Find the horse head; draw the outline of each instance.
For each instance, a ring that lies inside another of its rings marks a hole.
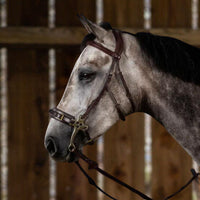
[[[82,51],[76,62],[62,98],[56,108],[50,111],[52,117],[47,128],[45,139],[45,146],[54,159],[59,160],[74,161],[75,157],[73,153],[75,148],[80,150],[86,144],[94,141],[105,132],[117,121],[121,118],[124,120],[125,116],[136,110],[138,106],[137,103],[140,96],[136,82],[129,92],[129,89],[125,79],[129,77],[130,71],[129,66],[134,67],[136,64],[128,59],[131,45],[128,40],[128,34],[126,39],[120,32],[121,31],[113,30],[110,25],[106,23],[98,25],[81,16],[80,19],[86,29],[89,33],[82,42]],[[139,76],[132,74],[136,81]],[[135,92],[135,97],[130,96]],[[123,73],[120,71],[123,66]],[[125,50],[127,46],[129,50]]]

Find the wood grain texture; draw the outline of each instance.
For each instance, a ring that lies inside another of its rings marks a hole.
[[[45,200],[49,199],[48,168],[48,154],[45,149],[43,144],[45,131],[47,125],[48,119],[48,50],[24,50],[16,49],[14,50],[8,49],[8,145],[9,149],[8,154],[8,166],[9,170],[8,177],[8,199],[11,200],[18,199],[25,200],[29,199],[30,200],[40,199]],[[37,26],[35,25],[43,26],[47,25],[47,0],[28,0],[30,1],[22,0],[16,1],[8,0],[7,12],[8,14],[8,26]]]
[[[104,162],[105,171],[106,170],[116,177],[130,185],[144,192],[144,115],[138,113],[128,117],[125,122],[120,121],[109,130],[105,135]],[[137,200],[142,199],[126,189],[111,181],[105,178],[105,190],[112,194],[115,198],[120,199],[133,200],[131,199]]]
[[[182,27],[186,28],[186,27],[190,28],[191,26],[191,0],[161,0],[163,1],[157,0],[152,0],[152,27],[157,28],[155,27],[174,28],[178,28]]]
[[[113,27],[127,26],[128,27],[143,27],[144,20],[143,19],[143,1],[139,0],[123,0],[123,2],[120,0],[104,0],[104,21],[106,21],[110,23]]]
[[[69,26],[67,27],[76,26],[80,26],[81,24],[78,17],[77,18],[77,14],[82,14],[90,20],[94,22],[95,22],[96,18],[96,10],[95,5],[96,7],[96,2],[93,0],[83,0],[85,1],[77,0],[58,0],[55,5],[56,7],[56,26]]]
[[[9,141],[8,148],[9,146],[8,163],[9,170],[8,183],[9,199],[48,199],[48,155],[43,145],[43,141],[48,119],[48,68],[46,65],[46,56],[41,52],[13,50],[12,51],[8,50],[8,105]]]
[[[69,48],[73,45],[79,45],[84,37],[88,33],[81,27],[71,27],[67,28],[63,27],[59,27],[52,29],[47,28],[43,27],[10,27],[6,28],[0,28],[0,47],[19,48],[55,48],[59,49],[64,48]],[[200,30],[194,30],[182,28],[154,28],[149,31],[154,34],[172,37],[179,39],[192,45],[200,46]],[[120,27],[121,30],[127,31],[131,33],[135,33],[145,31],[144,29],[130,28],[124,27]]]
[[[153,119],[152,126],[152,160],[153,169],[152,174],[152,199],[162,199],[167,196],[173,193],[182,187],[191,177],[190,169],[192,168],[192,162],[191,158],[175,140],[170,135],[165,129],[164,127],[154,120]],[[185,200],[192,199],[192,184],[189,187],[172,199],[177,200]]]
[[[97,193],[96,189],[92,188],[89,184],[86,179],[79,170],[74,164],[62,163],[57,163],[57,200],[63,200],[67,199],[80,200],[97,199]],[[91,0],[81,1],[83,0],[71,1],[61,0],[56,2],[56,26],[59,28],[63,26],[67,27],[68,31],[72,27],[81,26],[81,25],[76,14],[81,13],[90,19],[95,21],[95,1]],[[60,49],[56,50],[56,72],[57,102],[59,102],[63,93],[75,62],[80,53],[79,47],[80,41],[79,43],[75,42],[68,46],[64,49]],[[90,157],[96,160],[97,151],[96,150],[96,144],[92,147],[85,147],[84,152]],[[75,33],[70,36],[65,35],[64,37],[74,41],[78,40],[74,36],[81,33],[74,31]],[[80,38],[80,40],[88,33],[83,29],[83,33]],[[96,173],[91,172],[92,176],[96,181]]]

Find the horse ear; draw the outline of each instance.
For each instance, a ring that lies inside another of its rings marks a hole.
[[[89,20],[84,16],[82,15],[78,15],[79,18],[81,22],[85,28],[88,32],[89,33],[91,33],[95,35],[97,39],[101,41],[106,34],[107,34],[107,30],[106,30],[100,26],[94,23]]]

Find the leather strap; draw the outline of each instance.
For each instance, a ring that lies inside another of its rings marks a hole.
[[[92,46],[96,48],[113,57],[113,60],[107,77],[103,87],[97,98],[93,100],[86,111],[83,115],[84,118],[87,118],[91,110],[95,107],[96,107],[100,100],[104,94],[107,89],[108,92],[108,87],[114,72],[115,68],[115,66],[118,66],[119,64],[119,60],[120,60],[123,49],[123,40],[120,32],[115,30],[113,30],[113,34],[115,38],[116,42],[115,52],[114,50],[114,52],[108,49],[99,43],[98,43],[94,41],[89,41],[87,44]],[[119,116],[121,120],[125,121],[125,116],[119,105],[116,100],[116,98],[112,95],[110,94],[111,99],[115,101],[112,102],[114,103],[117,110]]]
[[[83,118],[85,118],[86,119],[91,111],[91,110],[95,108],[104,94],[106,90],[107,86],[110,82],[113,75],[114,67],[117,61],[117,59],[116,61],[113,57],[113,61],[107,76],[106,79],[106,80],[102,89],[97,98],[92,101],[91,103],[88,107],[84,114],[83,113]]]
[[[128,99],[131,105],[133,113],[135,110],[135,105],[133,101],[133,98],[129,90],[125,80],[119,66],[119,64],[117,64],[116,69],[116,77],[118,77],[118,81],[122,81],[121,82],[126,92],[126,96]]]
[[[117,53],[117,51],[114,52],[108,49],[99,43],[98,43],[94,41],[88,41],[87,44],[88,45],[92,46],[100,50],[114,58],[118,60],[120,60],[121,56],[121,55]]]
[[[54,108],[49,110],[50,117],[51,117],[63,123],[65,123],[69,125],[75,121],[75,117],[67,113],[66,113],[63,111],[57,108]]]
[[[75,121],[75,117],[57,108],[54,108],[49,110],[50,117],[55,119],[70,126],[72,126],[72,125]],[[87,144],[91,145],[95,143],[94,142],[90,137],[88,131],[86,131],[88,130],[84,131],[84,134],[87,140],[86,143]]]
[[[98,167],[98,165],[95,161],[91,160],[79,151],[75,151],[76,156],[83,160],[84,161],[88,164],[88,169],[94,169],[103,175],[117,183],[122,186],[128,189],[132,192],[138,195],[143,199],[148,200],[154,200],[143,193],[127,184],[116,178],[107,172]],[[178,190],[172,194],[164,198],[164,200],[168,200],[172,198],[181,192],[187,187],[195,180],[198,181],[198,177],[200,174],[200,173],[198,173],[193,169],[191,169],[192,176],[189,181]],[[110,198],[116,200],[118,200],[117,199],[111,196],[100,188],[97,185],[94,181],[83,169],[78,161],[76,161],[76,163],[79,168],[87,178],[90,184],[94,186],[100,191]]]
[[[88,169],[94,169],[103,175],[117,183],[122,186],[133,192],[138,195],[142,198],[146,200],[152,200],[152,199],[138,190],[132,187],[118,179],[113,176],[107,172],[98,167],[98,165],[95,161],[91,160],[79,151],[75,151],[77,157],[81,158],[84,161],[88,164]],[[111,196],[110,199],[113,199],[118,200],[116,199]],[[77,165],[80,166],[79,162],[76,162]],[[106,193],[107,196],[109,196],[111,195],[109,195]],[[104,190],[103,193],[105,194]],[[96,187],[94,184],[93,185]]]
[[[106,90],[108,93],[112,101],[113,102],[118,113],[119,118],[123,121],[125,121],[125,117],[121,107],[119,103],[117,101],[111,90],[110,91],[109,87],[107,87]]]

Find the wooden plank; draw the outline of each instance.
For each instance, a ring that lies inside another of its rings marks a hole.
[[[153,119],[152,126],[152,156],[153,160],[152,164],[153,166],[152,181],[152,199],[162,199],[168,195],[169,195],[176,191],[184,185],[191,177],[190,169],[192,166],[192,161],[189,155],[179,145],[161,125]],[[192,188],[191,184],[186,190],[177,195],[174,199],[179,200],[185,200],[192,199],[192,194],[191,192]]]
[[[120,0],[113,0],[115,1],[109,0],[104,0],[104,20],[110,23],[114,27],[126,26],[129,27],[143,27],[144,20],[143,16],[143,12],[144,8],[143,1],[139,0],[124,0],[122,4],[122,1]]]
[[[8,166],[9,170],[8,177],[8,199],[14,199],[29,200],[40,199],[45,200],[49,199],[48,170],[48,155],[43,145],[43,141],[48,119],[48,50],[24,50],[16,49],[14,50],[8,49],[8,130],[8,145],[9,149],[8,158]],[[28,0],[20,0],[16,1],[8,0],[7,13],[8,11],[8,25],[16,26],[20,25],[27,26],[33,26],[38,25],[43,26],[47,25],[47,16],[48,0]]]
[[[105,135],[104,161],[104,165],[106,170],[116,177],[130,185],[144,192],[144,114],[138,113],[127,117],[126,122],[121,121],[112,127]],[[125,199],[129,200],[133,199],[136,200],[142,199],[137,196],[124,188],[115,183],[112,182],[105,178],[105,190],[118,199]]]
[[[55,2],[57,3],[55,4],[56,8],[56,26],[69,26],[67,27],[76,26],[80,26],[80,22],[77,16],[77,14],[82,14],[86,17],[92,21],[95,21],[96,17],[96,7],[95,9],[96,4],[94,0],[83,0],[85,1],[78,0],[74,1],[74,0],[60,0]]]
[[[43,27],[8,27],[6,28],[0,28],[0,47],[19,48],[66,48],[71,45],[80,45],[83,38],[87,33],[82,27],[68,27],[70,28],[59,27],[51,29]],[[150,29],[150,33],[166,36],[173,37],[179,39],[188,43],[192,45],[200,46],[200,30],[194,30],[182,28],[176,28],[172,29],[168,28],[164,29],[160,28]],[[133,33],[144,31],[144,29],[122,27],[119,29]]]
[[[92,188],[89,184],[86,179],[75,165],[66,163],[57,163],[57,199],[60,200],[70,199],[79,200],[97,199],[97,194],[96,189]],[[67,30],[72,30],[74,26],[79,26],[81,25],[76,15],[78,13],[82,13],[91,20],[95,21],[95,1],[91,0],[79,0],[75,1],[71,0],[65,1],[66,0],[56,1],[56,27],[68,26]],[[57,95],[57,100],[59,101],[63,93],[66,86],[67,81],[70,75],[72,69],[79,54],[80,54],[79,45],[71,45],[64,49],[60,49],[56,51],[56,73]],[[96,160],[96,145],[88,148],[86,146],[83,151],[90,157]],[[70,43],[73,44],[80,44],[80,42],[87,33],[82,29],[83,33],[80,38],[79,43]],[[77,39],[72,35],[77,35],[78,32],[74,32],[68,39],[73,40],[74,38]],[[92,177],[96,180],[96,173],[92,173]],[[65,35],[64,38],[69,37]]]
[[[83,38],[86,34],[86,31],[82,28],[77,28],[73,27],[69,28],[53,28],[53,29],[42,27],[8,27],[6,28],[0,28],[0,42],[1,46],[4,46],[9,47],[13,44],[15,44],[16,49],[17,48],[22,46],[29,45],[33,47],[41,46],[42,48],[47,47],[55,47],[57,46],[62,47],[68,45],[75,44],[75,45],[80,43]]]
[[[163,1],[157,0],[152,0],[152,27],[157,28],[155,27],[174,28],[178,28],[182,27],[186,28],[186,27],[190,28],[191,26],[191,0],[161,0]]]
[[[192,160],[188,155],[176,142],[167,132],[161,125],[153,121],[152,128],[153,145],[152,146],[152,161],[153,165],[152,170],[152,198],[159,198],[163,199],[163,198],[177,190],[183,185],[187,182],[190,176],[190,169],[192,166]],[[159,27],[167,28],[171,27],[176,28],[178,27],[187,28],[191,27],[191,0],[166,0],[162,1],[156,0],[152,0],[152,11],[153,9],[152,17],[152,21],[153,27]],[[185,192],[175,197],[174,199],[179,200],[186,200],[191,199],[192,190],[190,186]],[[184,164],[182,162],[184,159]]]

